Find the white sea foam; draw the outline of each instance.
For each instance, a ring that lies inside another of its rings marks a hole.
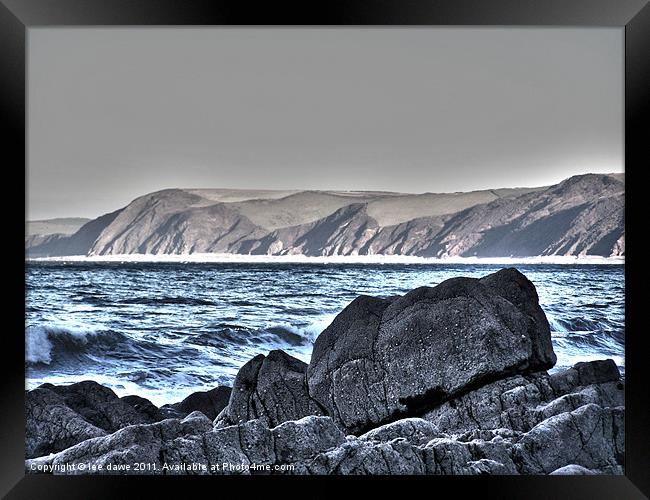
[[[277,328],[282,329],[306,339],[311,342],[315,341],[316,337],[326,328],[327,328],[337,315],[335,312],[331,314],[325,314],[316,318],[307,325],[296,326],[288,322],[278,322],[268,323],[265,328],[267,330]]]
[[[66,336],[76,342],[84,344],[88,342],[88,337],[96,335],[100,330],[94,328],[68,324],[59,324],[61,325],[35,326],[27,326],[25,334],[26,349],[25,356],[26,362],[31,363],[41,363],[50,364],[52,361],[52,354],[54,346],[52,339],[57,336]]]
[[[313,321],[307,326],[300,329],[311,341],[314,341],[322,331],[326,329],[332,322],[337,315],[336,313],[332,313],[321,316]]]
[[[51,354],[53,346],[49,339],[48,333],[45,328],[38,326],[26,328],[26,361],[30,363],[42,363],[49,364],[51,361]]]
[[[552,315],[548,312],[546,312],[546,316],[549,323],[550,328],[551,332],[563,332],[561,333],[567,332],[567,330],[565,326]]]
[[[576,256],[499,257],[488,258],[484,257],[448,257],[440,258],[394,255],[307,256],[303,255],[284,255],[280,256],[270,255],[210,254],[201,254],[197,253],[176,255],[168,254],[122,254],[118,255],[74,256],[31,258],[26,260],[37,262],[101,262],[115,263],[142,262],[206,263],[308,263],[331,264],[474,264],[501,265],[532,264],[624,264],[624,257]]]

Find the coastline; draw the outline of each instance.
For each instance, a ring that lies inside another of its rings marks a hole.
[[[391,296],[422,286],[429,286],[460,275],[478,278],[501,267],[496,265],[426,264],[402,265],[325,264],[77,263],[51,262],[26,265],[26,278],[30,292],[25,333],[28,345],[30,390],[41,383],[68,384],[91,378],[123,396],[135,393],[159,405],[176,402],[198,389],[205,390],[216,384],[231,383],[241,365],[257,354],[280,348],[308,364],[314,340],[357,295]],[[514,265],[534,282],[553,331],[559,369],[570,367],[577,362],[609,357],[623,367],[623,305],[620,293],[623,288],[625,267],[617,265]],[[139,372],[153,372],[128,384],[116,373]],[[155,353],[140,363],[132,358],[132,349]],[[184,367],[190,367],[200,378],[187,378]],[[582,343],[584,338],[595,340],[586,347]],[[54,281],[60,285],[55,289],[49,288]],[[152,346],[150,339],[162,339]]]
[[[516,269],[503,269],[478,279],[458,276],[431,287],[415,288],[405,294],[386,298],[359,295],[315,339],[313,354],[308,364],[279,349],[253,356],[238,371],[232,384],[192,393],[181,401],[160,406],[137,394],[121,396],[98,382],[87,380],[68,385],[43,384],[26,392],[25,473],[76,474],[260,473],[275,474],[325,475],[340,474],[395,475],[584,475],[625,473],[625,381],[614,359],[604,357],[550,373],[557,364],[550,328],[533,283]]]
[[[552,264],[563,265],[624,265],[625,257],[577,256],[498,257],[449,257],[441,258],[393,255],[310,256],[300,255],[282,255],[206,254],[124,254],[87,256],[83,255],[71,256],[43,257],[34,258],[26,257],[25,262],[120,263],[220,263],[269,264],[398,264],[406,265],[413,264],[444,265],[453,264],[516,265]]]

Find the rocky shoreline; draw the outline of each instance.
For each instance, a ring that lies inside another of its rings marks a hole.
[[[316,339],[309,366],[279,350],[254,357],[240,369],[231,388],[224,387],[193,394],[181,402],[159,408],[139,396],[118,397],[112,390],[89,380],[65,387],[45,384],[26,393],[26,472],[65,474],[457,474],[622,474],[624,470],[624,381],[612,359],[580,363],[567,370],[550,374],[546,372],[556,363],[548,321],[539,304],[534,284],[512,267],[479,279],[456,277],[433,287],[421,287],[399,297],[380,298],[361,296],[348,305]]]

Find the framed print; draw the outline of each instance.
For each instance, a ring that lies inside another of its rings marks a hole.
[[[8,194],[7,224],[16,232],[6,239],[9,280],[4,388],[2,493],[9,498],[83,498],[134,494],[154,487],[186,489],[186,482],[220,480],[274,488],[315,480],[338,489],[350,481],[415,481],[422,487],[449,486],[466,493],[512,498],[646,498],[649,492],[648,396],[643,368],[642,284],[639,267],[642,173],[647,157],[649,8],[644,1],[525,1],[346,2],[246,5],[239,2],[1,0],[2,103],[7,159]]]

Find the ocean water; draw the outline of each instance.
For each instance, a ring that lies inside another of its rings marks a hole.
[[[501,269],[502,265],[464,264],[409,264],[169,263],[30,262],[26,268],[26,385],[29,389],[46,382],[61,384],[90,379],[112,387],[118,395],[139,394],[159,405],[180,400],[193,392],[231,383],[239,368],[253,356],[280,348],[308,363],[314,339],[350,301],[360,294],[383,296],[402,294],[421,285],[433,286],[449,278],[459,276],[479,277]],[[613,358],[624,371],[624,265],[577,265],[537,264],[515,266],[536,285],[542,306],[550,322],[554,347],[558,360],[555,370],[585,360]]]

